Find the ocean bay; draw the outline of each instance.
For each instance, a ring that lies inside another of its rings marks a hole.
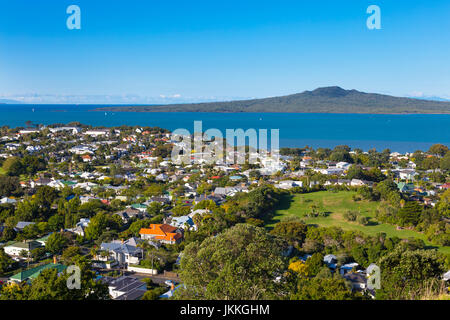
[[[76,121],[88,125],[109,127],[122,125],[139,126],[156,126],[173,130],[184,127],[193,133],[194,121],[203,121],[203,129],[216,128],[225,133],[225,129],[280,129],[280,147],[303,147],[307,145],[315,148],[320,147],[327,147],[332,148],[337,145],[346,144],[353,148],[360,148],[366,151],[374,147],[379,151],[388,148],[392,151],[405,152],[413,152],[418,149],[425,150],[435,143],[450,145],[450,115],[430,114],[343,114],[321,113],[202,113],[172,112],[168,113],[158,112],[107,112],[91,111],[100,106],[94,105],[0,105],[0,125],[12,127],[25,127],[25,121],[31,121],[35,124],[43,124],[68,123]]]

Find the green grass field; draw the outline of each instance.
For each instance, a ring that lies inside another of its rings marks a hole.
[[[360,201],[356,202],[351,198],[356,192],[341,191],[341,192],[320,191],[318,192],[303,194],[298,194],[291,196],[285,196],[276,211],[273,219],[266,224],[266,227],[271,228],[278,222],[289,216],[301,218],[306,223],[325,227],[336,226],[346,230],[351,230],[360,231],[369,235],[375,235],[383,231],[388,237],[392,237],[396,236],[403,239],[413,237],[424,240],[427,246],[438,247],[431,244],[422,233],[410,230],[397,230],[395,226],[388,224],[378,223],[375,218],[375,212],[379,202]],[[369,225],[364,226],[355,222],[349,222],[342,217],[347,210],[357,211],[363,216],[369,217]],[[316,206],[320,212],[328,212],[328,217],[305,217],[306,214],[312,211],[311,206]],[[450,247],[439,247],[439,251],[450,254]]]

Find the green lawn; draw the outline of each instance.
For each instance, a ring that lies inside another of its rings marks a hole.
[[[379,202],[360,201],[356,202],[351,198],[356,192],[341,191],[341,192],[320,191],[318,192],[303,194],[298,194],[291,196],[285,196],[276,211],[273,219],[266,224],[266,227],[271,228],[278,222],[282,220],[286,217],[293,216],[302,218],[308,224],[312,224],[325,227],[336,226],[346,230],[351,230],[360,231],[369,235],[375,235],[381,232],[386,233],[388,237],[393,237],[406,238],[413,237],[423,239],[427,246],[433,246],[422,233],[410,230],[397,230],[395,226],[388,224],[378,223],[375,219],[375,212]],[[348,210],[357,211],[363,216],[369,217],[370,224],[366,226],[361,225],[356,222],[351,222],[347,221],[343,218],[343,214]],[[320,212],[328,212],[328,217],[320,217],[308,218],[304,215],[312,211],[311,206],[313,205],[317,206]],[[450,247],[439,247],[439,251],[450,254]]]

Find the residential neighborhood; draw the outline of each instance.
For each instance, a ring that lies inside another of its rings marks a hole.
[[[273,296],[257,296],[252,298],[329,299],[397,299],[395,288],[378,289],[369,284],[374,275],[367,271],[374,266],[402,263],[403,255],[411,255],[420,260],[422,256],[438,261],[422,281],[442,281],[439,294],[448,294],[448,273],[450,269],[450,154],[446,146],[436,145],[426,151],[402,154],[388,150],[366,152],[341,145],[334,149],[280,148],[278,160],[270,153],[260,157],[256,164],[230,162],[211,164],[198,160],[203,152],[193,150],[190,163],[177,164],[171,152],[178,143],[167,129],[148,127],[97,128],[76,123],[64,125],[39,126],[27,128],[1,128],[0,147],[0,261],[1,299],[7,299],[14,290],[32,290],[42,281],[57,281],[66,277],[70,266],[79,264],[96,284],[87,295],[93,294],[99,299],[129,300],[181,299],[195,296],[210,299],[221,298],[222,294],[198,288],[223,277],[235,277],[229,269],[233,263],[265,266],[265,284],[273,284]],[[220,285],[237,299],[251,299],[244,286],[237,292],[231,281]],[[335,297],[322,297],[320,292],[311,292],[317,286],[335,286]],[[385,278],[396,279],[396,275],[382,271]],[[259,271],[253,270],[248,285],[253,277],[259,277]],[[299,283],[297,288],[285,289],[293,283]],[[237,148],[232,154],[239,156]]]

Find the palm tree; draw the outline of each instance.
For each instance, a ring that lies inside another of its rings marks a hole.
[[[99,250],[95,245],[90,251],[91,256],[95,259],[97,258],[95,257],[97,257],[99,253]]]
[[[151,247],[147,240],[145,240],[139,244],[138,243],[138,247],[142,248],[143,252],[143,258],[145,259],[149,252]],[[154,259],[153,250],[151,256],[152,266],[152,270],[153,268],[153,257]]]

